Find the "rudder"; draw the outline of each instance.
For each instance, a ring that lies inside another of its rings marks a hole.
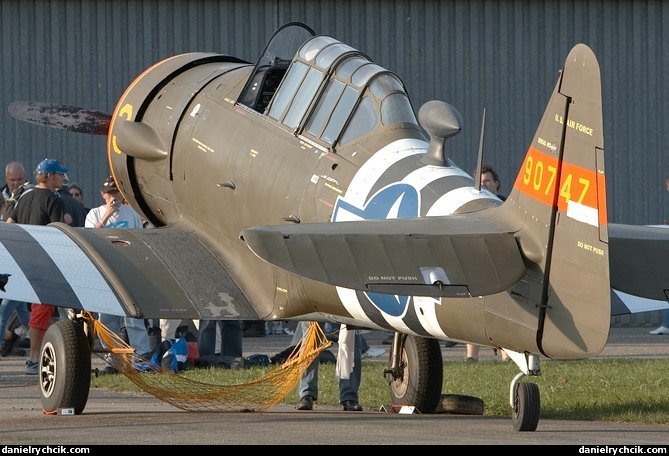
[[[588,46],[579,43],[570,52],[539,126],[502,212],[512,215],[518,224],[517,238],[528,261],[528,277],[537,279],[533,299],[540,304],[537,344],[544,355],[552,358],[575,359],[590,357],[602,351],[608,337],[610,318],[610,290],[602,111],[600,70],[596,57]]]

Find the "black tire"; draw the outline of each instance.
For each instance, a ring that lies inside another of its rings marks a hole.
[[[389,376],[389,389],[392,405],[414,405],[418,411],[423,414],[434,413],[440,401],[443,378],[443,363],[439,341],[435,339],[417,337],[409,335],[405,338],[400,359],[400,375],[396,377]]]
[[[91,376],[91,353],[88,339],[82,326],[71,320],[63,319],[51,325],[45,334],[40,353],[39,378],[42,404],[45,411],[49,412],[64,408],[73,408],[76,415],[81,414],[85,407],[89,395]]]
[[[522,382],[518,383],[514,393],[513,425],[515,431],[535,431],[538,425],[540,414],[540,395],[538,386],[533,383]]]
[[[435,413],[443,413],[465,415],[484,415],[484,401],[481,399],[476,397],[464,395],[450,394],[441,394],[440,401]]]

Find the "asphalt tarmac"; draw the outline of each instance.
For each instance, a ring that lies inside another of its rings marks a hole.
[[[594,452],[592,448],[610,447],[607,454],[613,454],[612,448],[617,447],[619,451],[635,452],[636,445],[650,445],[665,448],[669,445],[669,425],[645,425],[541,419],[535,432],[514,432],[510,417],[473,416],[440,414],[430,415],[387,413],[368,407],[362,412],[344,412],[338,407],[319,406],[310,412],[298,411],[292,406],[280,405],[267,412],[259,413],[225,412],[185,412],[147,395],[129,394],[92,389],[84,413],[76,416],[49,416],[42,413],[36,376],[24,375],[25,357],[0,358],[0,445],[71,445],[94,446],[93,453],[111,445],[343,445],[576,445],[575,453]],[[649,327],[611,328],[608,344],[598,358],[669,359],[669,336],[648,335]],[[260,353],[271,355],[287,347],[290,342],[290,335],[270,335],[263,338],[244,338],[245,356]],[[442,351],[445,360],[464,359],[465,345],[450,346],[443,345]],[[370,346],[387,350],[389,346],[381,344],[387,333],[372,331],[365,335]],[[481,349],[480,361],[495,359],[491,349]],[[375,360],[385,363],[385,354]]]

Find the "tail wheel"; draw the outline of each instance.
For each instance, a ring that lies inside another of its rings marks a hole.
[[[394,405],[413,405],[422,413],[434,413],[441,399],[441,391],[443,380],[443,364],[439,340],[412,336],[406,336],[400,356],[400,375],[390,377],[389,388],[391,399]]]
[[[75,414],[81,414],[85,407],[89,395],[91,376],[91,352],[88,338],[81,324],[68,319],[62,319],[51,325],[45,334],[40,354],[39,371],[39,379],[41,395],[41,400],[44,410],[53,411],[62,408],[73,408]]]
[[[535,431],[538,425],[540,414],[540,395],[538,386],[533,383],[521,382],[517,384],[514,396],[513,418],[513,426],[515,431]]]

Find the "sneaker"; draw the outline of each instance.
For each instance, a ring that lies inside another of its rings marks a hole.
[[[467,362],[477,362],[478,360],[472,357],[465,357],[464,361]]]
[[[28,349],[30,348],[30,339],[28,338],[21,338],[19,344],[18,342],[18,346],[19,348]]]
[[[373,358],[378,357],[386,353],[386,349],[370,347],[367,351],[362,354],[362,359],[369,358]]]
[[[297,410],[312,410],[313,408],[314,397],[307,395],[303,397],[302,397],[299,402],[297,406]]]
[[[660,327],[650,332],[651,335],[669,335],[669,328],[668,328],[664,326],[660,326]]]
[[[346,401],[342,401],[341,404],[343,406],[343,410],[346,411],[362,411],[363,409],[361,405],[357,402],[352,400],[348,400]]]
[[[26,369],[25,374],[28,375],[37,375],[38,373],[38,363],[36,362],[32,362],[31,360],[27,360],[26,363]]]
[[[13,351],[15,347],[19,341],[19,337],[14,337],[13,339],[9,340],[5,340],[0,349],[0,355],[3,357],[9,356]]]

